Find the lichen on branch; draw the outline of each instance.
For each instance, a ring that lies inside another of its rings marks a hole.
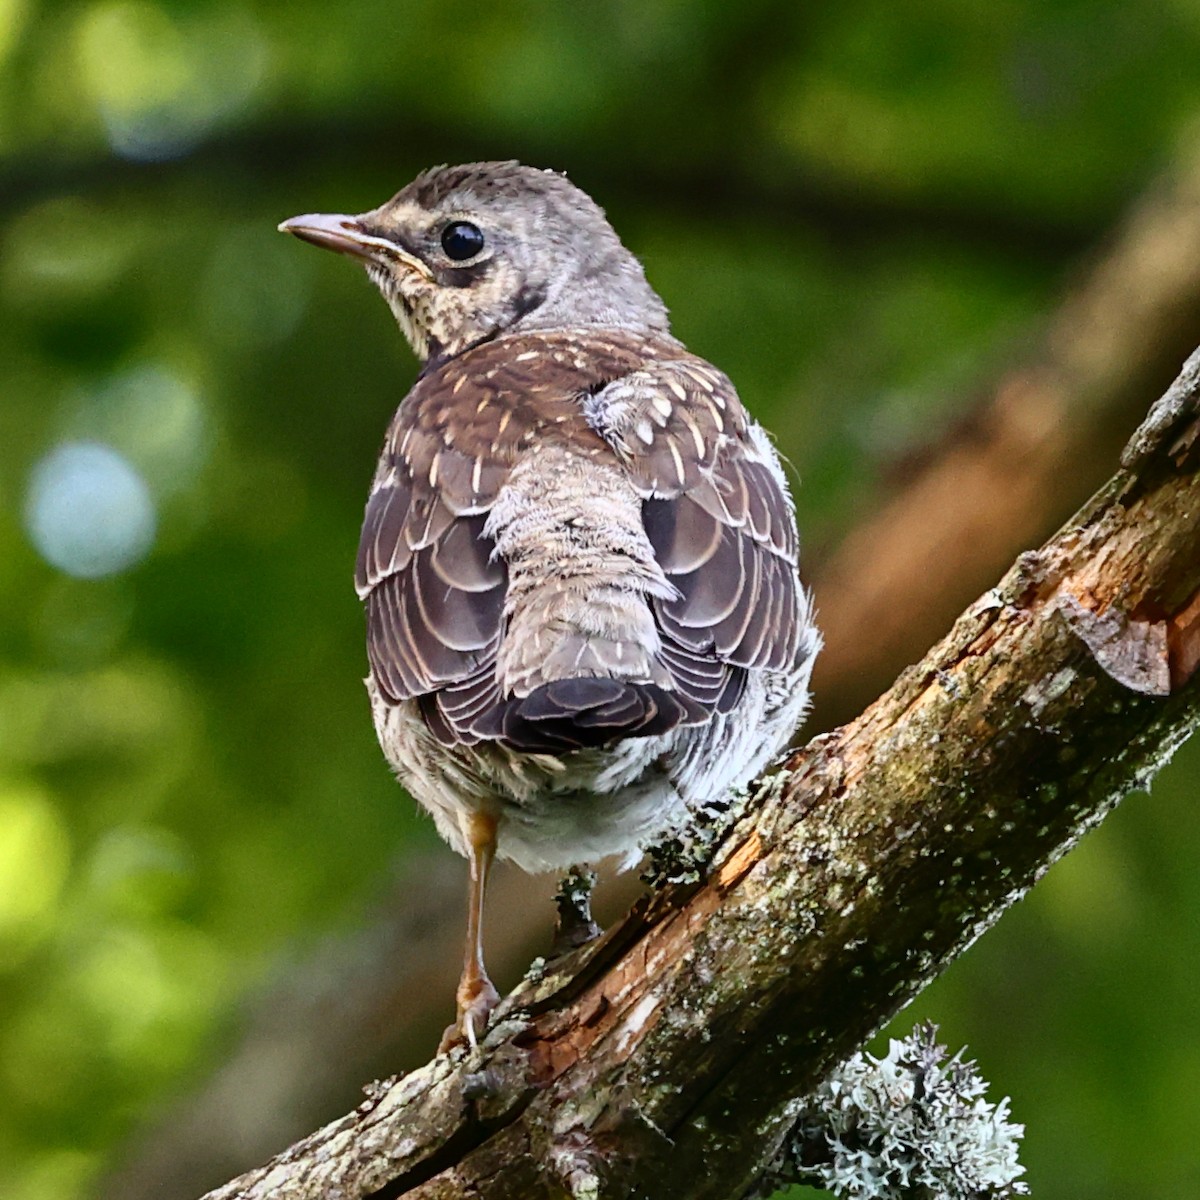
[[[1007,1097],[993,1105],[984,1098],[987,1086],[973,1062],[964,1061],[961,1050],[951,1057],[937,1039],[937,1027],[925,1022],[903,1039],[891,1039],[887,1055],[879,1058],[860,1051],[841,1064],[802,1102],[794,1127],[755,1190],[760,1198],[789,1183],[806,1183],[826,1189],[835,1197],[857,1200],[1005,1200],[1029,1194],[1018,1158],[1018,1144],[1025,1127],[1009,1120]]]

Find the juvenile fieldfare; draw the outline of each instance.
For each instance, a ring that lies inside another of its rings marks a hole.
[[[476,1039],[498,997],[483,967],[480,923],[486,877],[494,854],[530,871],[565,868],[618,855],[631,866],[645,845],[687,824],[690,809],[753,777],[789,738],[807,706],[809,676],[820,641],[797,569],[797,534],[788,488],[774,446],[742,406],[729,379],[671,336],[666,308],[595,202],[558,173],[502,162],[431,168],[382,206],[359,216],[312,214],[285,221],[280,229],[362,261],[424,367],[392,420],[367,505],[355,581],[367,608],[368,688],[379,741],[400,779],[470,866],[469,930],[455,1025],[444,1042]]]

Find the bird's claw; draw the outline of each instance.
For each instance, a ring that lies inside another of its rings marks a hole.
[[[499,1002],[501,996],[487,977],[460,985],[458,996],[458,1016],[456,1021],[445,1030],[438,1048],[439,1055],[466,1043],[473,1050],[477,1048],[479,1040],[486,1030],[489,1018]]]

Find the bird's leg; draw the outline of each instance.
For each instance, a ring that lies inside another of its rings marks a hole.
[[[486,885],[490,867],[494,857],[496,840],[496,818],[488,813],[472,813],[467,822],[469,877],[468,921],[463,970],[457,990],[457,1022],[446,1030],[439,1047],[440,1054],[465,1040],[474,1048],[487,1023],[488,1018],[499,1000],[499,994],[488,976],[484,965],[482,941],[482,918]]]
[[[557,956],[579,947],[599,936],[601,929],[592,917],[590,903],[592,891],[596,881],[596,873],[585,865],[578,865],[571,868],[563,878],[555,898],[558,916],[551,952],[552,956]]]

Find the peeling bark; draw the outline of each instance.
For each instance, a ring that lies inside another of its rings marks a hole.
[[[478,1052],[443,1056],[394,1084],[380,1085],[360,1109],[297,1144],[271,1163],[209,1194],[208,1200],[422,1197],[577,1197],[728,1198],[744,1196],[772,1156],[802,1096],[965,948],[1131,789],[1144,786],[1200,720],[1200,688],[1192,678],[1200,655],[1200,360],[1196,355],[1128,447],[1124,469],[1042,550],[1021,556],[999,585],[969,607],[946,637],[854,722],[809,744],[764,780],[719,844],[705,883],[670,886],[642,899],[622,924],[513,992]]]

